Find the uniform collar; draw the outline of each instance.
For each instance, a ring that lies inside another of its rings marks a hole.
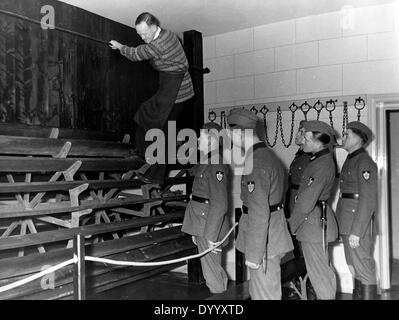
[[[361,148],[358,149],[348,155],[349,160],[350,159],[366,151],[365,150],[362,146]]]
[[[302,148],[299,148],[295,155],[296,156],[300,156],[304,154],[305,153]]]
[[[327,148],[324,149],[314,154],[310,157],[310,161],[313,161],[325,155],[330,153],[330,150]]]

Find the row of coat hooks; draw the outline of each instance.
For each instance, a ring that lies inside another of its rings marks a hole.
[[[282,144],[287,148],[292,145],[294,134],[294,127],[297,111],[302,113],[304,120],[319,120],[322,112],[324,109],[328,114],[331,127],[337,130],[334,126],[333,114],[338,105],[342,105],[343,112],[342,123],[342,130],[341,137],[345,133],[348,122],[348,112],[349,106],[348,101],[354,101],[351,105],[357,112],[357,120],[360,121],[361,117],[361,113],[366,107],[366,96],[351,96],[349,97],[330,98],[325,100],[319,99],[312,101],[310,99],[298,102],[290,102],[292,103],[284,102],[280,103],[276,102],[260,105],[252,105],[242,106],[242,108],[246,108],[263,118],[263,122],[266,141],[269,146],[273,148],[277,144],[279,132],[281,138]],[[226,113],[232,107],[226,108],[220,108],[208,111],[208,121],[215,122],[218,116],[216,112],[219,112],[220,120],[220,125],[224,128],[226,128]],[[285,105],[286,111],[290,111],[291,115],[291,124],[288,141],[286,138],[283,126],[283,107],[280,105]],[[269,137],[267,120],[268,116],[271,112],[273,107],[275,108],[276,116],[274,135],[273,140]],[[316,119],[308,119],[308,113],[312,110],[316,112]]]

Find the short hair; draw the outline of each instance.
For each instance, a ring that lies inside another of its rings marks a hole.
[[[160,26],[160,22],[159,19],[152,14],[148,12],[143,12],[145,13],[142,13],[136,18],[135,25],[137,25],[143,22],[146,22],[148,26],[153,25]]]
[[[316,131],[312,131],[313,135],[314,138],[320,142],[325,146],[329,144],[331,140],[330,135]]]
[[[361,138],[362,142],[363,145],[367,144],[368,140],[368,139],[367,135],[364,132],[359,130],[360,129],[354,128],[350,128],[350,131],[351,129],[353,133],[357,135]]]

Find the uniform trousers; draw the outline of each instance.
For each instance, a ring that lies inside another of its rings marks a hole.
[[[300,242],[300,243],[305,261],[307,272],[311,283],[316,293],[318,299],[323,300],[328,300],[335,299],[336,293],[336,276],[334,271],[330,265],[326,256],[323,249],[322,243],[316,243],[304,242]]]
[[[217,254],[210,252],[200,258],[201,265],[204,278],[205,278],[206,284],[209,289],[213,294],[225,292],[227,288],[228,277],[221,265],[222,255],[222,251]],[[199,253],[203,252],[209,248],[207,240],[203,237],[195,236],[196,241]]]
[[[266,263],[266,273],[261,265],[258,269],[253,269],[249,268],[250,277],[249,284],[249,292],[252,300],[281,300],[282,291],[281,286],[281,270],[280,265],[281,259],[283,255],[278,255],[268,256]]]
[[[349,266],[352,266],[355,271],[354,277],[359,280],[360,280],[362,284],[369,285],[374,285],[377,283],[376,278],[376,271],[375,262],[373,256],[373,248],[374,244],[372,238],[372,236],[369,232],[365,237],[360,239],[359,243],[359,247],[355,248],[351,248],[349,244],[349,235],[342,235],[344,247],[346,261]]]

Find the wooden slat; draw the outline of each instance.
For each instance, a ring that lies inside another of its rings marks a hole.
[[[95,158],[68,158],[64,159],[52,158],[48,158],[40,157],[42,158],[14,157],[2,156],[0,159],[0,172],[6,172],[11,173],[18,172],[23,173],[27,172],[32,173],[39,173],[64,171],[77,161],[83,161],[79,171],[87,171],[96,172],[101,171],[112,172],[136,170],[140,168],[144,163],[142,160],[134,156],[131,158],[117,159]]]
[[[0,183],[0,193],[14,193],[58,191],[68,191],[84,183],[89,183],[89,189],[110,189],[115,188],[122,189],[134,189],[140,187],[145,183],[137,179],[129,180],[114,180],[108,179],[106,180],[86,180],[66,181],[44,182],[27,182],[5,183]],[[169,184],[173,185],[186,183],[192,180],[192,177],[182,178],[170,178],[165,181],[165,184]]]
[[[155,242],[160,243],[185,237],[188,235],[181,231],[181,226],[176,226],[155,231],[148,233],[137,234],[114,240],[110,240],[86,246],[86,255],[101,257],[105,257],[110,255],[140,248],[151,245]],[[73,255],[73,248],[49,251],[44,254],[36,253],[21,257],[15,257],[0,259],[0,279],[4,279],[21,276],[33,273],[39,272],[44,264],[51,265],[55,265],[67,260]]]
[[[115,141],[122,141],[124,134],[120,133],[105,132],[99,131],[78,129],[58,128],[59,131],[58,138],[63,139],[85,139],[92,140]],[[48,138],[50,134],[52,129],[51,127],[47,127],[32,125],[27,125],[15,123],[10,124],[8,123],[0,123],[0,134],[3,135],[19,136]]]
[[[9,155],[37,155],[52,156],[56,155],[66,142],[71,142],[72,146],[68,153],[68,157],[118,157],[118,158],[131,156],[134,152],[134,148],[133,145],[107,141],[87,140],[69,140],[44,138],[26,137],[10,136],[0,135],[0,154]]]
[[[147,247],[143,253],[143,249],[137,249],[108,256],[110,259],[126,261],[158,261],[167,260],[177,256],[181,257],[187,254],[187,250],[192,250],[194,246],[189,237],[167,241]],[[92,288],[107,285],[118,280],[145,273],[157,267],[127,267],[123,266],[107,265],[100,263],[96,263],[86,262],[87,285]],[[20,287],[0,294],[0,299],[13,299],[30,294],[38,293],[40,294],[45,292],[41,287],[40,282],[37,280]],[[56,287],[62,286],[63,288],[72,282],[73,274],[73,265],[70,265],[56,272],[55,277],[55,283]],[[54,297],[53,289],[47,290],[49,299]],[[10,279],[2,283],[9,283],[14,282],[18,278]],[[166,266],[169,269],[176,267],[177,264]],[[72,294],[72,288],[70,288],[67,295]],[[43,260],[44,264],[47,261]]]
[[[179,220],[184,217],[184,211],[177,212],[158,216],[140,218],[118,222],[103,224],[83,226],[78,228],[64,229],[61,230],[47,231],[34,234],[30,234],[23,236],[17,236],[1,239],[0,240],[0,250],[14,249],[29,246],[33,246],[39,244],[43,244],[72,239],[76,234],[80,233],[85,236],[116,232],[118,231],[136,228],[160,222],[167,222]]]
[[[151,203],[157,201],[163,202],[181,200],[188,200],[188,195],[183,195],[179,196],[144,199],[138,199],[135,197],[111,199],[104,203],[97,199],[91,200],[82,200],[80,206],[72,206],[70,201],[65,201],[53,203],[40,203],[33,209],[26,209],[19,206],[6,205],[0,206],[0,219],[5,218],[35,217],[46,215],[52,215],[69,212],[83,211],[89,209],[108,209],[118,207],[123,207],[129,205]]]

